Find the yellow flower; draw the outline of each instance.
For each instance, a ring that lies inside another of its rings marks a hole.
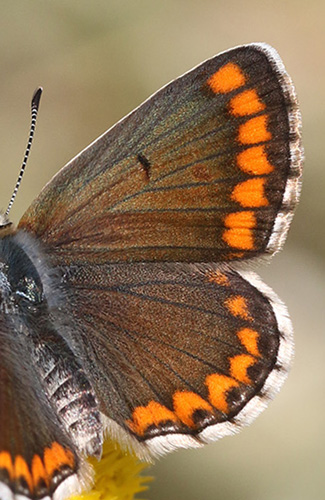
[[[103,447],[103,453],[100,461],[90,457],[89,461],[94,469],[94,484],[90,491],[77,495],[72,496],[69,500],[132,500],[136,494],[147,489],[148,487],[147,483],[153,479],[150,477],[141,475],[142,471],[148,467],[148,464],[139,461],[135,456],[121,450],[116,442],[110,440],[106,440]]]

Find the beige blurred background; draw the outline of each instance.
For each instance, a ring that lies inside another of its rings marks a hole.
[[[5,209],[17,176],[27,137],[30,99],[34,88],[41,84],[44,88],[36,138],[27,171],[11,215],[16,222],[44,184],[59,168],[101,133],[161,86],[208,57],[235,45],[255,41],[267,41],[279,51],[295,83],[302,109],[306,158],[302,198],[285,248],[261,274],[287,304],[295,327],[296,353],[293,369],[282,391],[266,412],[251,426],[235,437],[227,438],[201,450],[188,450],[175,453],[159,461],[150,471],[156,478],[145,498],[152,500],[318,500],[325,498],[325,442],[324,423],[325,401],[325,333],[324,329],[325,253],[324,219],[325,157],[325,63],[325,5],[324,1],[190,0],[76,0],[70,1],[20,0],[2,1],[0,5],[0,124],[1,156],[0,207]]]

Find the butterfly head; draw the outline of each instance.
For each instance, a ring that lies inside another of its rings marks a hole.
[[[14,232],[14,225],[10,220],[6,214],[0,212],[0,237],[3,237]]]

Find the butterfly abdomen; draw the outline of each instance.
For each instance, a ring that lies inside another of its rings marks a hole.
[[[88,379],[69,344],[69,322],[65,313],[62,318],[60,303],[67,300],[62,288],[53,276],[50,268],[39,247],[30,237],[19,232],[0,238],[0,350],[2,356],[0,374],[0,496],[1,492],[1,482],[15,493],[31,498],[50,496],[59,485],[67,480],[77,488],[79,481],[77,472],[80,468],[81,455],[91,455],[100,456],[102,443],[102,426],[96,397]],[[4,493],[0,500],[8,500]]]

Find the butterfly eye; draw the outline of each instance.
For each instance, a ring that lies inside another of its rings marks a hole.
[[[24,276],[23,278],[18,281],[17,287],[15,291],[15,295],[24,301],[28,301],[29,305],[34,306],[42,303],[43,299],[43,293],[41,287],[37,285],[36,281],[32,277],[28,277]]]

